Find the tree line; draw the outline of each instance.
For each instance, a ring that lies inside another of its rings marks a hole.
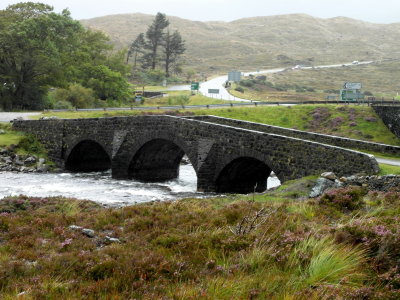
[[[53,12],[53,7],[42,3],[25,2],[11,5],[0,11],[0,110],[38,110],[46,108],[75,108],[114,106],[125,104],[132,100],[132,87],[128,79],[144,71],[158,71],[162,67],[165,71],[160,76],[171,76],[171,66],[176,67],[179,56],[185,52],[184,42],[178,31],[170,32],[169,22],[164,14],[158,13],[146,32],[139,35],[127,49],[116,51],[111,44],[109,39],[104,33],[84,28],[78,21],[72,19],[69,10],[65,9],[60,13]]]
[[[127,58],[127,62],[133,59],[133,71],[139,72],[142,70],[154,70],[159,66],[163,67],[166,78],[171,76],[171,66],[176,66],[179,60],[179,57],[186,51],[185,43],[180,34],[177,30],[171,33],[169,27],[169,22],[165,14],[157,13],[155,18],[145,33],[140,33],[132,43],[129,48]]]

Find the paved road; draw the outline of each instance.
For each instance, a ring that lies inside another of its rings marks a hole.
[[[200,92],[204,95],[208,97],[224,100],[231,101],[259,102],[249,99],[244,99],[232,96],[225,88],[223,84],[227,81],[228,77],[227,75],[224,76],[219,76],[208,81],[200,83]],[[324,65],[317,66],[311,67],[302,67],[299,69],[313,69],[334,68],[346,66],[352,66],[363,65],[373,63],[373,61],[367,61],[365,62],[359,62],[358,64],[346,63],[342,64]],[[272,69],[249,72],[244,73],[244,76],[248,76],[251,74],[255,75],[260,74],[276,73],[281,72],[285,70],[285,68],[275,68],[277,69]],[[208,89],[219,89],[219,94],[212,94],[208,93]]]
[[[9,122],[14,119],[19,118],[27,119],[28,118],[31,116],[38,115],[41,113],[39,112],[20,113],[14,112],[0,112],[0,122]]]
[[[393,159],[381,158],[377,158],[376,156],[376,159],[378,162],[379,163],[391,165],[396,166],[400,166],[400,158],[399,160]]]

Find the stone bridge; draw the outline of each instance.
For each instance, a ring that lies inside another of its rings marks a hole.
[[[327,171],[332,171],[339,175],[349,175],[360,172],[368,174],[378,173],[378,165],[373,156],[354,151],[302,139],[226,125],[198,119],[169,116],[137,116],[132,117],[97,118],[93,119],[57,119],[30,121],[15,120],[13,124],[14,129],[33,134],[42,142],[49,152],[49,157],[64,169],[72,171],[97,171],[111,168],[113,178],[133,178],[144,181],[161,181],[173,179],[178,176],[181,159],[186,153],[197,175],[197,183],[198,191],[247,193],[255,190],[259,192],[265,190],[267,179],[273,170],[281,182]]]

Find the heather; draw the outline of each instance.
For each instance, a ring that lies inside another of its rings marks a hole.
[[[154,202],[118,208],[107,208],[93,202],[59,197],[48,198],[8,197],[0,200],[0,294],[2,299],[141,299],[398,299],[400,295],[400,229],[398,215],[400,211],[400,191],[394,190],[388,192],[368,191],[360,187],[346,187],[328,191],[318,198],[311,199],[306,197],[316,178],[310,177],[286,183],[278,189],[263,194],[226,196],[203,199],[186,199],[169,202]],[[94,235],[88,235],[75,228],[93,229]]]

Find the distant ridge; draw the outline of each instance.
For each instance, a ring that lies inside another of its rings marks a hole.
[[[186,41],[187,48],[186,55],[187,67],[208,73],[233,69],[259,69],[278,66],[291,66],[297,64],[318,64],[347,62],[355,60],[378,60],[388,58],[400,58],[400,23],[388,24],[375,24],[344,17],[339,17],[323,19],[304,14],[292,14],[261,17],[245,18],[229,22],[217,21],[208,22],[192,21],[168,15],[172,29],[178,29]],[[155,16],[141,13],[121,14],[80,20],[85,26],[107,33],[118,47],[127,47],[140,32],[144,32]]]

